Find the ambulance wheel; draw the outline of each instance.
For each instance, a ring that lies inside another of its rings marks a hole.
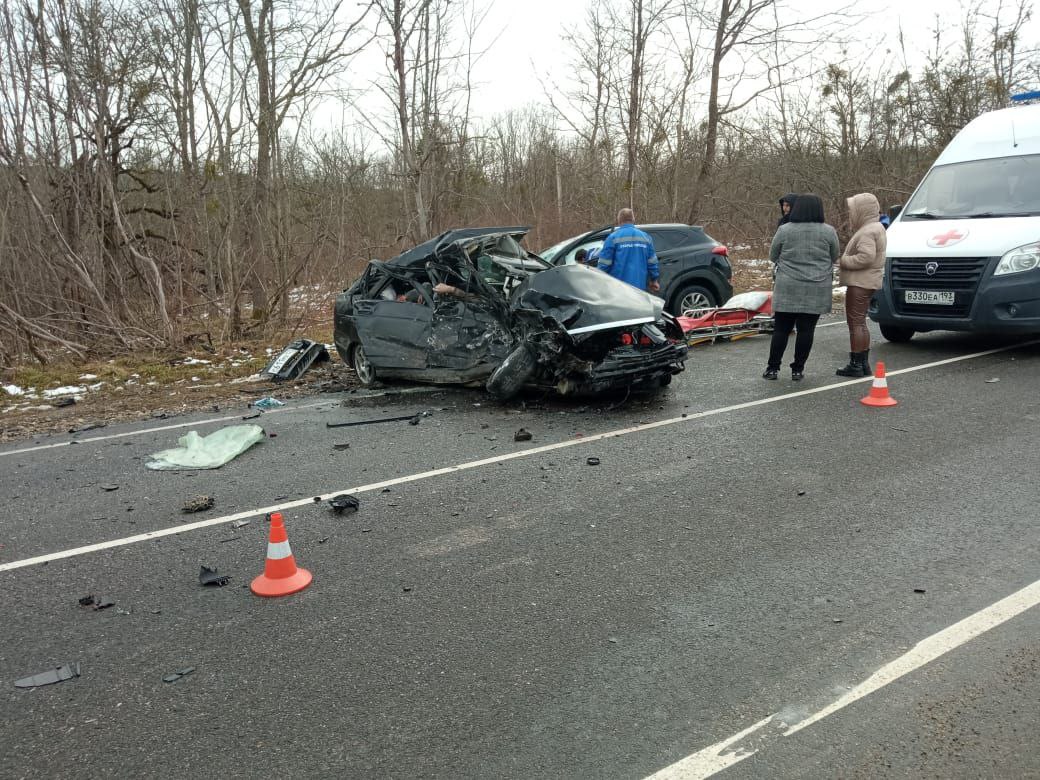
[[[879,326],[882,335],[887,341],[895,343],[905,343],[910,341],[915,334],[915,329],[883,324]]]

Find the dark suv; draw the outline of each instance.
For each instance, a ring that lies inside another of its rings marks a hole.
[[[686,310],[719,306],[732,296],[732,272],[728,257],[728,249],[705,233],[702,227],[682,224],[652,224],[637,226],[651,236],[660,265],[660,295],[666,302],[666,310],[677,315]],[[614,228],[607,226],[564,241],[541,252],[540,257],[554,265],[573,264],[577,250],[583,248],[588,252],[599,249]]]

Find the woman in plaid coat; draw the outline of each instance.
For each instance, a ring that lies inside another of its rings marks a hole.
[[[770,249],[770,259],[775,265],[775,279],[772,303],[775,324],[766,371],[762,378],[776,380],[792,329],[797,332],[793,360],[791,364],[792,380],[799,381],[804,377],[804,368],[813,344],[815,328],[821,314],[828,313],[832,310],[832,269],[839,256],[838,236],[832,226],[825,224],[822,200],[815,194],[803,194],[798,196],[787,223],[777,230]]]

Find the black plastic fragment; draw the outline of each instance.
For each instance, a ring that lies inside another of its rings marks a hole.
[[[78,602],[81,607],[89,608],[95,611],[103,610],[114,606],[114,602],[108,601],[103,601],[91,594],[79,599]]]
[[[51,405],[57,408],[72,406],[76,403],[76,399],[72,396],[65,396],[57,399],[51,402]]]
[[[335,423],[327,422],[325,427],[332,428],[353,427],[390,422],[407,421],[412,425],[418,425],[420,418],[431,416],[431,412],[426,411],[417,414],[388,417],[357,421],[340,423]]]
[[[355,496],[347,494],[339,494],[328,501],[329,505],[337,514],[357,512],[360,505],[359,501]]]
[[[344,443],[342,444],[333,444],[333,450],[340,451],[346,450],[350,448],[350,443]]]
[[[514,435],[514,441],[519,442],[527,441],[531,441],[533,437],[531,433],[524,428],[520,428]]]
[[[108,492],[115,491],[119,489],[119,485],[111,484],[105,484],[101,486],[101,490]]]
[[[252,414],[242,416],[241,419],[243,420],[247,420],[259,418],[261,415],[260,411]]]
[[[597,457],[588,457],[587,460],[587,465],[594,466],[600,465],[600,459]]]
[[[230,579],[230,575],[220,575],[215,568],[212,569],[204,565],[200,566],[199,581],[202,586],[221,587],[227,585]]]
[[[196,667],[187,667],[166,675],[161,679],[166,683],[173,683],[194,672]]]
[[[80,676],[80,665],[77,663],[65,664],[46,671],[23,678],[15,681],[15,687],[24,688],[33,688],[65,681],[76,678]]]
[[[106,427],[106,423],[91,423],[86,425],[69,429],[68,433],[74,434],[99,429]]]

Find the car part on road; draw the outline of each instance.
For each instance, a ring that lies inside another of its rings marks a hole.
[[[182,513],[195,513],[205,511],[211,509],[215,505],[215,501],[213,497],[208,495],[199,495],[187,500],[183,505],[181,509]]]
[[[588,457],[586,463],[590,466],[595,466],[600,465],[600,459],[597,457]]]
[[[100,486],[102,491],[109,492],[115,491],[119,489],[119,486],[114,484],[106,484]]]
[[[200,585],[210,587],[222,587],[228,584],[230,577],[229,575],[220,575],[216,569],[202,565],[200,568],[199,579]]]
[[[328,501],[330,507],[338,514],[358,512],[360,504],[359,499],[355,496],[347,494],[341,494],[335,496]]]
[[[514,441],[517,442],[531,441],[533,437],[531,433],[524,428],[520,428],[514,435]]]
[[[94,611],[100,611],[114,606],[114,602],[106,602],[99,599],[92,595],[88,595],[79,599],[78,602],[81,607],[88,608]]]
[[[70,434],[74,434],[103,428],[108,425],[104,423],[92,423],[67,430]]]
[[[52,684],[80,677],[80,664],[77,662],[56,667],[47,671],[32,675],[15,681],[14,686],[20,688],[34,688]]]
[[[195,667],[187,667],[163,676],[162,681],[165,683],[172,683],[176,682],[195,671]]]
[[[314,363],[328,361],[329,355],[325,345],[308,339],[298,339],[288,345],[260,372],[260,376],[275,381],[283,381],[297,378],[307,371]]]
[[[237,529],[249,525],[252,521],[248,519],[238,520],[232,523],[232,528]]]
[[[362,426],[366,425],[390,422],[408,421],[408,423],[416,426],[421,418],[431,416],[433,412],[425,411],[417,414],[380,418],[349,422],[339,423],[326,423],[326,428],[338,428]],[[333,446],[338,448],[338,444]]]
[[[193,430],[178,440],[179,447],[159,452],[152,455],[153,460],[146,464],[147,468],[154,470],[179,470],[212,469],[221,467],[265,438],[264,428],[254,424],[225,427],[205,437]]]
[[[333,450],[337,451],[341,451],[346,450],[350,448],[350,443],[343,443],[339,444],[333,444]]]
[[[273,397],[268,396],[252,403],[253,408],[263,411],[285,406],[285,403]]]

